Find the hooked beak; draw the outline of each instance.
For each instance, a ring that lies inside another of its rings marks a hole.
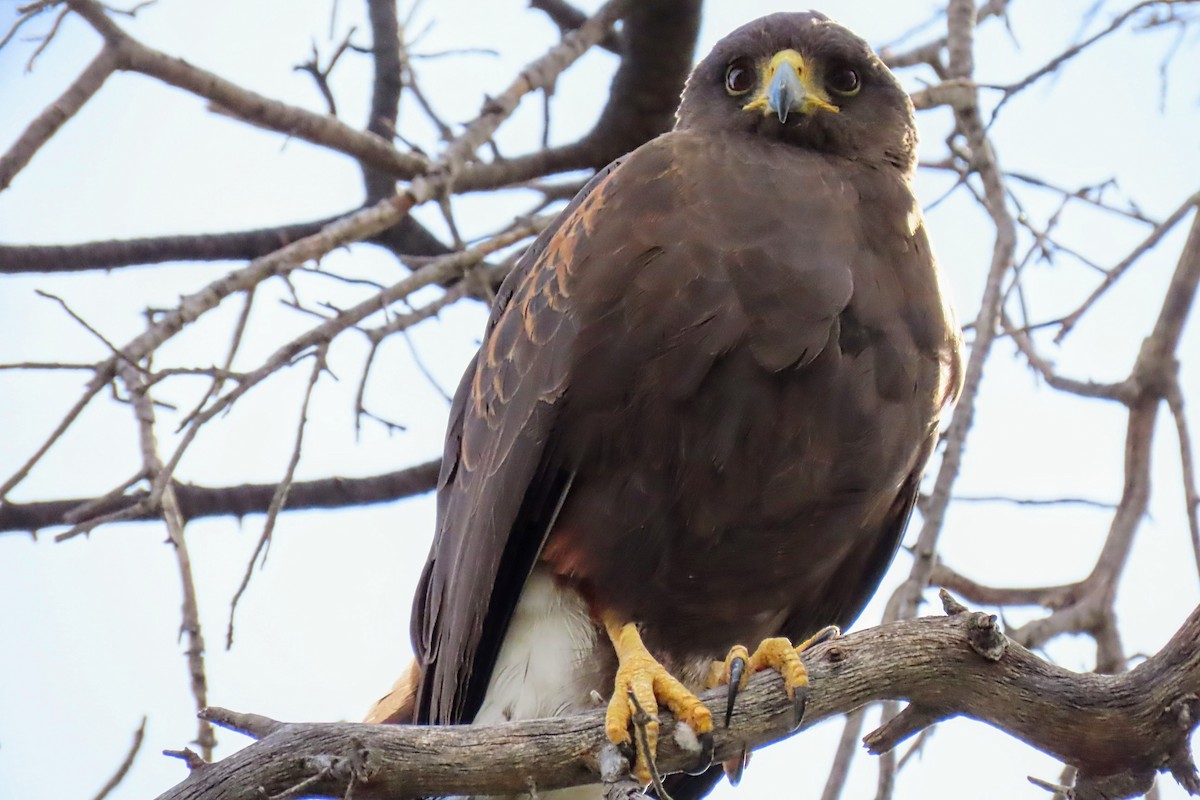
[[[766,92],[767,108],[776,114],[781,123],[785,123],[789,114],[793,112],[802,112],[805,106],[808,94],[794,66],[788,62],[779,64],[771,79]]]
[[[814,82],[811,65],[806,64],[802,55],[794,50],[789,49],[778,52],[766,63],[761,66],[762,74],[761,88],[754,98],[742,108],[748,111],[759,111],[766,115],[775,115],[782,124],[793,114],[808,114],[818,109],[838,114],[839,108],[831,102],[828,95],[818,82]]]

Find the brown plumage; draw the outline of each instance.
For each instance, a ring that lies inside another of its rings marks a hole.
[[[549,714],[580,706],[592,688],[609,695],[616,661],[600,627],[601,615],[637,623],[650,653],[695,689],[700,665],[723,658],[732,645],[780,635],[799,640],[826,624],[849,625],[870,597],[897,549],[937,436],[940,413],[958,391],[960,338],[938,286],[937,271],[909,182],[914,163],[915,132],[908,97],[863,41],[818,14],[775,14],[744,26],[719,43],[688,80],[675,128],[600,172],[526,254],[500,290],[481,348],[466,372],[453,403],[439,487],[437,533],[416,599],[411,630],[419,668],[405,683],[416,698],[390,717],[424,723],[470,723],[483,708],[499,655],[531,574],[550,577],[558,599],[586,610],[600,644],[585,642],[561,681],[576,686]],[[806,99],[779,92],[787,69],[795,69]]]

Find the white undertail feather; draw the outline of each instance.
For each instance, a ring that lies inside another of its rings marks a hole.
[[[526,582],[499,653],[483,703],[475,719],[477,724],[565,715],[593,707],[592,691],[598,689],[607,697],[607,692],[600,686],[595,649],[600,638],[583,599],[573,590],[559,585],[544,569],[537,568]],[[593,785],[538,793],[539,800],[601,800],[604,787]]]
[[[597,687],[597,660],[594,652],[599,638],[584,601],[575,591],[557,584],[550,574],[540,568],[534,570],[523,589],[498,656],[483,703],[475,718],[476,722],[486,724],[515,719],[527,719],[564,715],[592,706],[590,692]]]

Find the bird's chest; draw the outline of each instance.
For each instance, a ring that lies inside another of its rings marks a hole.
[[[821,594],[842,567],[871,549],[902,482],[911,472],[925,423],[896,404],[879,400],[870,370],[831,350],[801,371],[766,373],[750,356],[718,363],[689,398],[625,406],[623,423],[605,427],[613,432],[582,465],[543,555],[559,573],[596,589],[605,604],[627,608],[633,618],[664,621],[649,628],[662,631],[666,652],[716,654],[740,637],[776,635],[794,610],[798,597]]]
[[[924,437],[925,413],[880,397],[872,352],[850,357],[831,347],[804,369],[767,372],[748,351],[716,362],[691,396],[678,399],[656,393],[616,411],[612,435],[599,445],[581,477],[601,494],[642,496],[632,512],[656,512],[671,519],[691,537],[720,539],[729,530],[767,529],[796,523],[799,515],[811,516],[821,502],[894,484],[911,466],[911,453]]]

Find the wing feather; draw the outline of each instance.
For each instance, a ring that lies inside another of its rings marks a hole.
[[[501,286],[480,350],[466,370],[452,403],[439,486],[436,536],[417,591],[412,620],[412,639],[423,676],[417,692],[416,723],[455,723],[469,721],[479,708],[507,625],[527,577],[570,484],[570,468],[549,443],[568,378],[574,323],[557,273],[569,270],[576,238],[590,207],[601,202],[602,186],[621,163],[616,162],[597,175],[562,214],[556,224],[542,234]]]

